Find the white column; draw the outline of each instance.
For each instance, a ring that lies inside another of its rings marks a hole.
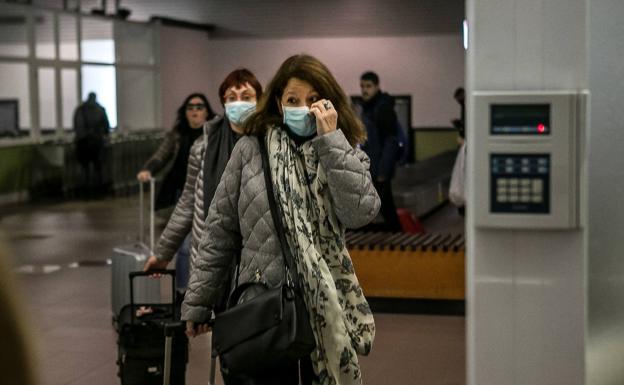
[[[468,385],[580,385],[585,383],[585,346],[587,301],[586,264],[586,217],[582,218],[581,229],[568,231],[504,230],[476,228],[471,208],[477,200],[489,197],[473,195],[475,162],[472,149],[475,142],[486,139],[475,136],[471,93],[475,91],[513,90],[579,90],[587,88],[587,0],[467,0],[467,15],[470,33],[467,66],[468,121],[467,138],[468,147],[467,264],[467,309]]]

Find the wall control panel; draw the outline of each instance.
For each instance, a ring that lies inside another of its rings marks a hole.
[[[473,109],[475,126],[474,155],[475,182],[472,193],[477,198],[469,200],[475,205],[475,224],[480,227],[530,229],[546,228],[559,229],[579,227],[579,185],[581,161],[580,147],[585,124],[586,93],[554,91],[550,92],[475,92]]]
[[[491,182],[490,201],[490,212],[495,213],[533,213],[537,214],[550,213],[550,178],[551,174],[549,154],[491,154],[490,177]]]

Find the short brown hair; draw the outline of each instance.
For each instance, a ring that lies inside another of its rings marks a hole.
[[[225,101],[224,95],[227,90],[232,87],[238,88],[244,86],[247,82],[255,90],[256,94],[256,98],[259,99],[262,95],[262,87],[258,80],[252,72],[245,68],[241,68],[235,70],[228,74],[221,84],[219,88],[219,97],[222,104],[223,105]]]
[[[371,71],[366,71],[368,72],[363,73],[360,78],[361,81],[370,81],[376,86],[380,85],[379,84],[379,77],[375,72]]]
[[[292,77],[309,83],[320,96],[331,101],[338,114],[338,126],[352,146],[363,143],[366,139],[366,132],[362,123],[353,109],[351,104],[345,93],[327,67],[317,59],[309,55],[302,54],[292,56],[285,60],[267,87],[263,97],[259,99],[255,113],[246,120],[244,127],[245,133],[249,135],[259,135],[264,134],[269,126],[282,124],[282,118],[276,101],[280,99],[288,82]]]

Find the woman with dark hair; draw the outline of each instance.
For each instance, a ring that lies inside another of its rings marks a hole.
[[[272,220],[262,162],[261,142],[267,150],[271,184],[287,245],[284,249],[294,261],[296,279],[307,310],[316,346],[309,357],[304,357],[298,362],[284,362],[282,366],[269,368],[252,378],[226,369],[226,384],[297,384],[301,373],[302,384],[353,385],[362,383],[357,355],[370,353],[375,331],[373,316],[356,277],[345,243],[345,229],[360,227],[370,222],[378,213],[380,202],[371,180],[368,157],[356,146],[366,139],[365,131],[344,92],[330,72],[319,60],[307,55],[297,55],[289,58],[282,64],[260,100],[256,111],[244,124],[246,135],[237,142],[210,207],[182,309],[182,319],[187,321],[187,335],[192,336],[209,331],[206,322],[226,287],[226,273],[234,261],[238,262],[237,281],[239,289],[252,282],[273,289],[284,281],[286,256],[282,251],[276,224]]]
[[[159,210],[174,205],[177,201],[184,187],[187,164],[190,148],[197,138],[203,134],[202,128],[205,122],[215,115],[205,95],[201,93],[194,93],[186,97],[182,105],[178,108],[175,125],[172,130],[168,132],[158,149],[144,165],[137,175],[137,179],[142,182],[147,182],[152,176],[167,166],[171,166],[164,178],[155,203],[155,209]]]
[[[167,218],[171,212],[170,207],[176,204],[181,196],[184,188],[190,151],[193,144],[203,133],[203,127],[206,121],[215,115],[205,95],[201,93],[193,93],[186,97],[182,105],[178,108],[175,125],[166,135],[158,149],[146,163],[137,175],[137,179],[141,182],[147,182],[155,174],[168,166],[168,170],[163,179],[155,201],[155,210],[169,209],[166,214]],[[188,278],[188,271],[190,247],[190,238],[185,234],[186,239],[173,250],[179,254],[176,260],[176,284],[178,292],[183,293],[186,289]]]
[[[164,269],[174,256],[181,244],[190,244],[190,260],[194,260],[197,253],[198,243],[203,233],[207,211],[217,186],[236,142],[243,132],[242,121],[255,110],[256,101],[262,94],[262,87],[253,73],[246,69],[237,69],[227,75],[219,88],[219,96],[225,111],[225,117],[217,115],[203,126],[204,135],[196,140],[190,150],[190,156],[188,160],[188,170],[184,170],[186,181],[180,198],[157,244],[153,255],[147,261],[143,270]],[[179,292],[186,290],[188,280],[189,258],[179,254],[176,263],[176,283]],[[179,299],[183,297],[182,292]]]

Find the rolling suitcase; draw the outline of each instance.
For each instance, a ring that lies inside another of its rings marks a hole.
[[[122,385],[161,385],[164,380],[169,380],[172,385],[185,385],[186,365],[188,361],[188,340],[184,332],[183,324],[179,320],[179,310],[175,304],[175,270],[156,270],[152,272],[134,272],[129,274],[129,279],[131,298],[130,304],[123,306],[119,316],[118,357],[117,363],[119,369],[118,374]],[[144,280],[153,273],[159,273],[164,275],[171,276],[172,290],[172,301],[168,303],[139,303],[132,300],[135,278],[140,277]],[[142,305],[149,305],[151,312],[140,316],[136,314],[136,310]],[[167,344],[165,334],[171,334]]]
[[[149,181],[150,209],[150,243],[148,247],[144,241],[144,202],[143,184],[139,182],[140,186],[139,211],[139,242],[116,247],[113,250],[112,258],[111,281],[111,296],[113,319],[113,324],[118,325],[118,319],[122,308],[129,303],[130,295],[130,287],[128,277],[129,272],[143,271],[144,264],[151,254],[154,246],[154,178]],[[160,282],[156,279],[144,279],[134,287],[137,302],[144,303],[161,303],[160,288]]]

